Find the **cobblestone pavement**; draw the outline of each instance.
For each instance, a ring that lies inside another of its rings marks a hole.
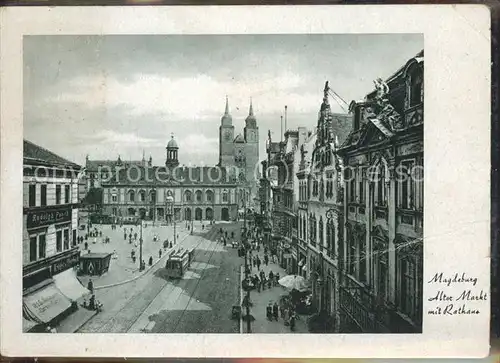
[[[285,326],[283,320],[280,316],[278,320],[269,321],[266,316],[266,307],[270,301],[273,305],[276,301],[279,305],[279,300],[282,295],[288,294],[287,290],[280,285],[259,292],[252,289],[250,299],[253,305],[251,308],[250,314],[255,318],[251,325],[251,333],[308,333],[307,322],[307,316],[303,315],[298,316],[295,326],[295,330],[291,331],[289,326]],[[260,269],[264,271],[268,277],[270,270],[275,274],[279,272],[280,278],[287,275],[286,271],[277,264],[275,263],[269,263],[269,265],[261,265]],[[262,262],[264,254],[262,248],[259,254],[253,251],[253,255],[258,254]],[[259,274],[257,267],[252,267],[252,274]],[[243,333],[247,333],[247,325],[244,321],[243,329]]]
[[[216,225],[209,231],[199,231],[187,237],[181,244],[185,247],[195,247],[195,258],[190,268],[181,280],[168,280],[164,275],[164,263],[159,264],[135,281],[108,289],[98,290],[97,297],[104,305],[104,310],[81,328],[78,332],[118,333],[122,332],[183,333],[211,332],[222,333],[239,333],[239,322],[230,318],[232,304],[239,304],[239,271],[242,261],[237,255],[237,251],[229,246],[225,247],[217,241],[219,227],[229,231],[234,230],[239,236],[240,223]]]

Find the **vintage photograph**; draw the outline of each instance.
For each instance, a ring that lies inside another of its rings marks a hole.
[[[421,333],[423,297],[423,177],[424,43],[422,34],[305,34],[291,35],[35,35],[23,37],[23,217],[22,320],[24,333],[284,333]]]

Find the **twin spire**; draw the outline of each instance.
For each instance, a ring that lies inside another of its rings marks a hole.
[[[231,116],[229,110],[228,96],[226,94],[226,100],[224,116]],[[250,116],[254,116],[253,105],[252,98],[250,97],[249,115]]]

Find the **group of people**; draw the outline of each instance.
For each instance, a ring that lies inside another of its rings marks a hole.
[[[285,326],[289,326],[292,331],[295,329],[295,325],[297,318],[295,311],[289,306],[285,304],[280,304],[279,306],[277,302],[269,302],[266,308],[266,315],[267,319],[271,321],[273,320],[278,321],[280,315],[282,320],[283,319]]]

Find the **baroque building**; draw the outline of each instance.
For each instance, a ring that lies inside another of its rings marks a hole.
[[[388,79],[375,81],[376,89],[367,95],[364,100],[351,103],[350,110],[353,115],[352,130],[347,139],[337,151],[344,169],[343,187],[345,196],[343,210],[346,221],[343,226],[345,239],[338,243],[339,266],[341,270],[339,304],[340,332],[376,332],[413,333],[422,332],[423,205],[423,79],[424,51],[411,59]]]

